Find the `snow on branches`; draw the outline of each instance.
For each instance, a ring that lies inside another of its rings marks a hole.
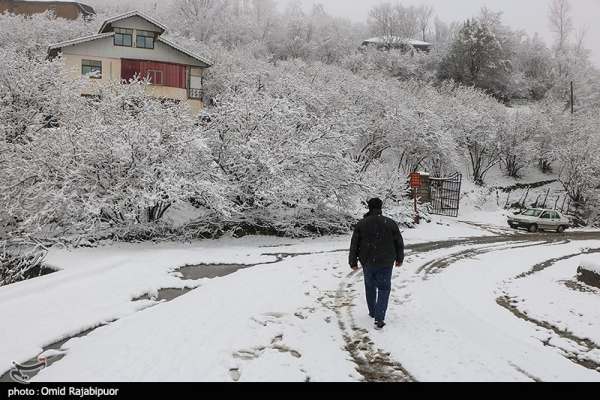
[[[536,100],[552,93],[553,63],[539,42],[518,42],[493,13],[464,28],[459,38],[472,45],[491,43],[482,65],[467,82],[439,81],[438,70],[446,49],[426,54],[356,49],[361,32],[329,16],[318,6],[309,15],[294,6],[279,14],[264,1],[233,14],[226,2],[186,1],[163,13],[178,42],[193,50],[210,54],[216,63],[206,74],[204,90],[209,100],[203,116],[194,115],[185,105],[150,97],[146,81],[105,85],[95,96],[81,97],[83,81],[70,79],[60,57],[53,61],[46,60],[47,44],[93,32],[98,22],[56,20],[43,15],[28,18],[0,15],[0,36],[9,38],[0,45],[0,236],[27,234],[35,236],[94,235],[115,230],[125,233],[154,228],[175,229],[164,216],[180,205],[197,207],[197,218],[187,227],[206,237],[231,231],[297,235],[346,231],[358,215],[361,202],[373,195],[395,202],[408,216],[406,177],[411,172],[423,170],[439,175],[466,169],[474,183],[485,184],[489,171],[499,166],[515,179],[534,161],[546,171],[555,166],[569,195],[577,202],[598,202],[599,171],[597,111],[582,108],[573,118],[565,112],[562,92],[530,107],[513,111],[480,88],[501,97],[520,82]],[[465,46],[448,44],[457,57],[446,57],[446,62],[463,62]],[[202,26],[193,23],[195,13],[208,23]],[[465,72],[463,64],[456,65],[456,71]]]

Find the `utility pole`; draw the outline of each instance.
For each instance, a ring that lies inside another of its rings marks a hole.
[[[574,84],[572,80],[570,84],[571,88],[570,100],[571,108],[571,114],[574,114]]]

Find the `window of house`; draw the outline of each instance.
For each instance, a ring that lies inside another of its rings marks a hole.
[[[87,76],[94,79],[102,79],[102,62],[93,60],[82,60],[82,75]]]
[[[115,28],[114,31],[115,32],[114,37],[114,45],[119,46],[132,47],[133,29]]]
[[[163,85],[163,76],[162,71],[158,70],[148,70],[147,72],[147,76],[150,81],[151,84],[156,85]]]
[[[154,34],[154,32],[138,30],[136,33],[136,47],[140,48],[153,49],[154,49],[155,32]]]

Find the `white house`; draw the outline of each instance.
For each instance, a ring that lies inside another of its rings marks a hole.
[[[108,19],[104,22],[98,34],[54,44],[49,47],[49,57],[55,57],[60,53],[76,79],[87,75],[94,84],[90,86],[90,95],[98,84],[112,80],[128,82],[136,76],[149,79],[151,83],[150,92],[154,96],[188,102],[196,112],[203,107],[203,77],[205,70],[213,65],[209,59],[191,52],[164,38],[166,26],[137,10]]]

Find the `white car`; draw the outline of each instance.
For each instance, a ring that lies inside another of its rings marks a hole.
[[[521,228],[527,229],[530,232],[534,233],[540,230],[551,231],[562,233],[571,226],[570,220],[556,210],[538,209],[529,209],[520,214],[516,214],[508,218],[508,223],[511,227],[516,229]]]

